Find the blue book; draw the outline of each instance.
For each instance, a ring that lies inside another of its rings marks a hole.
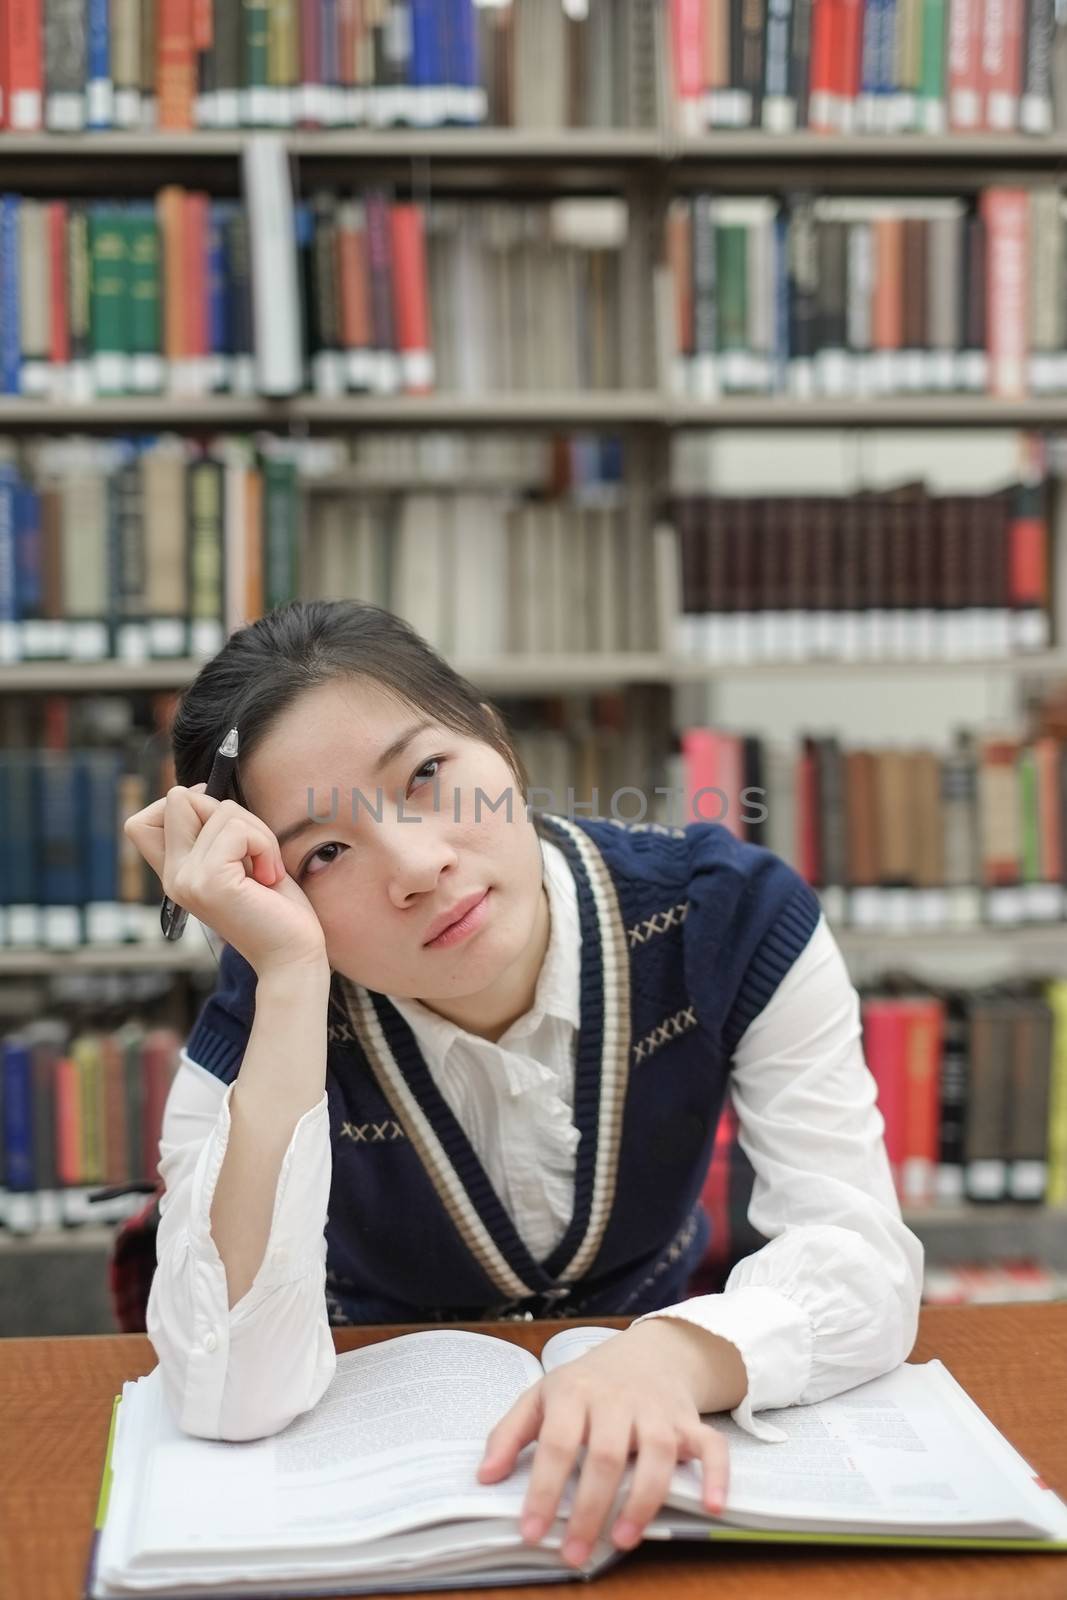
[[[894,98],[898,90],[896,75],[896,22],[897,0],[877,0],[881,14],[880,44],[878,78],[878,94],[883,108],[879,113],[879,127],[893,132],[896,125],[890,126],[890,120],[895,109]]]
[[[209,346],[212,358],[213,388],[229,388],[228,357],[231,347],[228,323],[229,319],[225,228],[226,210],[224,202],[211,202],[208,215],[207,244]]]
[[[487,114],[487,94],[481,82],[477,21],[473,0],[452,0],[452,47],[454,55],[452,67],[452,80],[460,92],[463,110],[462,121],[474,124],[484,122]]]
[[[83,772],[81,780],[87,795],[86,818],[86,853],[87,899],[92,902],[117,902],[119,898],[118,862],[119,842],[117,825],[118,809],[118,787],[124,764],[121,752],[101,749],[89,749],[80,753],[79,759]]]
[[[4,194],[0,199],[0,392],[16,395],[20,393],[21,377],[18,211],[20,202],[16,194]]]
[[[18,659],[12,652],[16,643],[15,626],[18,620],[17,590],[16,499],[18,484],[16,469],[10,463],[0,463],[0,630],[0,660]]]
[[[87,884],[87,805],[85,768],[72,750],[45,750],[35,751],[39,826],[39,883],[37,899],[42,906],[79,906],[85,903]]]
[[[32,1059],[30,1049],[18,1040],[8,1038],[3,1041],[3,1134],[6,1186],[9,1192],[29,1192],[36,1189],[34,1153]]]
[[[338,44],[337,25],[337,0],[320,0],[320,34],[321,44],[320,55],[322,84],[327,91],[325,101],[335,121],[339,98],[341,94],[337,48]]]
[[[32,486],[19,482],[15,486],[14,505],[15,563],[15,611],[20,620],[41,617],[43,595],[42,591],[40,494]]]
[[[438,125],[445,120],[446,108],[443,25],[443,6],[436,0],[411,0],[411,30],[412,34],[411,81],[414,92],[414,119],[420,126]]]
[[[87,123],[90,128],[110,128],[113,122],[113,83],[111,67],[111,41],[110,0],[87,0],[87,26],[88,30],[87,49]]]
[[[37,870],[36,785],[34,781],[35,752],[9,749],[0,753],[0,905],[36,905],[37,897]]]
[[[862,28],[861,49],[861,69],[859,131],[869,131],[875,127],[875,119],[882,113],[875,109],[881,92],[882,44],[882,18],[883,0],[865,0]]]

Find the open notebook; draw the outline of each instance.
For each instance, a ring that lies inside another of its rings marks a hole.
[[[580,1571],[561,1560],[570,1489],[557,1522],[539,1546],[526,1546],[517,1529],[534,1445],[526,1447],[512,1476],[495,1486],[477,1483],[476,1472],[488,1431],[527,1386],[616,1330],[576,1327],[551,1337],[540,1361],[516,1345],[486,1334],[444,1328],[407,1334],[340,1356],[331,1386],[316,1407],[270,1438],[244,1443],[205,1441],[180,1433],[167,1409],[158,1371],[125,1386],[114,1411],[87,1590],[89,1596],[325,1594],[555,1581],[592,1574],[625,1556],[603,1538]],[[713,1518],[702,1507],[699,1467],[691,1462],[676,1468],[668,1503],[647,1529],[646,1538],[1067,1549],[1067,1508],[976,1406],[939,1360],[906,1365],[828,1400],[761,1413],[789,1434],[787,1443],[757,1440],[722,1413],[710,1418],[730,1441],[730,1481],[724,1512]]]

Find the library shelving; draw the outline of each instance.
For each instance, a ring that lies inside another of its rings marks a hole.
[[[660,128],[534,130],[501,128],[276,130],[302,191],[339,178],[391,178],[414,194],[624,194],[634,225],[622,287],[633,327],[652,328],[650,267],[659,254],[664,211],[672,196],[708,184],[722,194],[813,188],[922,195],[967,194],[994,181],[1023,187],[1061,179],[1067,159],[1067,135],[844,135],[720,131],[686,138],[665,123]],[[612,429],[635,441],[636,471],[661,486],[668,438],[675,430],[732,428],[1067,428],[1067,397],[1013,399],[957,394],[848,399],[730,395],[709,404],[672,395],[649,334],[635,349],[627,387],[586,393],[293,396],[130,396],[77,404],[0,396],[0,433],[272,430],[297,434],[366,429]],[[0,133],[0,173],[5,187],[39,195],[133,189],[193,178],[214,192],[235,193],[245,153],[257,131]],[[1030,656],[948,662],[916,660],[764,662],[718,667],[655,653],[454,663],[488,692],[530,695],[635,683],[700,687],[720,674],[819,679],[819,675],[984,672],[1010,681],[1067,676],[1067,649],[1057,648]],[[928,973],[951,965],[1011,976],[1067,971],[1062,930],[1029,928],[917,934],[840,929],[841,948],[859,972],[920,960]],[[972,1205],[905,1214],[937,1262],[1027,1253],[1067,1271],[1067,1212],[1062,1208]],[[0,694],[137,690],[191,682],[199,663],[183,658],[129,664],[40,662],[0,667]],[[160,967],[211,972],[211,952],[188,938],[176,949],[161,944],[108,949],[0,951],[0,977],[63,971]],[[13,1238],[0,1231],[0,1302],[8,1300],[22,1264],[77,1255],[87,1263],[107,1250],[112,1230],[88,1226]],[[66,1326],[61,1317],[81,1314],[64,1261],[62,1310],[50,1309],[56,1331],[87,1331],[83,1321]],[[99,1262],[90,1271],[99,1292]]]

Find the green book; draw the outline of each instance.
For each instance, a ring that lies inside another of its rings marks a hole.
[[[1042,874],[1037,765],[1035,751],[1028,745],[1021,750],[1018,761],[1020,833],[1021,837],[1021,876],[1024,883],[1038,883],[1042,881]]]
[[[946,78],[945,41],[946,27],[945,0],[922,0],[921,61],[919,88],[919,128],[927,133],[935,134],[947,131],[945,82]]]
[[[164,382],[161,303],[162,275],[159,228],[154,204],[138,204],[127,206],[123,220],[126,234],[129,265],[131,377],[133,388],[138,392],[161,392]]]
[[[266,457],[263,464],[264,538],[264,605],[268,611],[299,596],[299,560],[298,545],[299,523],[296,469],[295,462],[279,457]]]
[[[91,206],[89,215],[90,287],[90,338],[95,391],[99,395],[129,393],[129,360],[131,353],[130,276],[127,233],[123,212],[117,207],[101,204]]]
[[[716,226],[716,274],[718,290],[718,347],[720,354],[731,352],[748,353],[747,302],[747,228],[744,224],[719,222]],[[727,378],[728,364],[723,367],[723,377]]]
[[[540,1357],[493,1334],[453,1327],[407,1333],[338,1355],[334,1376],[318,1403],[308,1410],[305,1391],[263,1393],[261,1418],[242,1417],[236,1443],[181,1432],[169,1414],[160,1368],[124,1386],[105,1466],[87,1595],[93,1600],[135,1591],[141,1595],[342,1594],[587,1578],[628,1559],[603,1532],[580,1567],[571,1567],[561,1556],[566,1517],[558,1517],[538,1544],[525,1544],[519,1524],[526,1493],[525,1472],[482,1485],[475,1474],[491,1426],[543,1376],[617,1333],[608,1327],[572,1326],[547,1339]],[[903,1364],[827,1399],[757,1412],[772,1437],[757,1441],[724,1411],[705,1418],[729,1445],[730,1463],[725,1505],[715,1514],[706,1509],[699,1463],[677,1466],[664,1503],[644,1531],[648,1542],[683,1540],[697,1547],[722,1540],[798,1545],[1067,1551],[1067,1507],[937,1359]],[[715,1555],[708,1550],[708,1588],[714,1592]]]
[[[205,457],[190,464],[187,474],[189,544],[189,573],[190,653],[195,657],[213,656],[223,645],[224,585],[224,476],[221,462]]]
[[[244,29],[242,106],[242,123],[247,126],[268,126],[272,122],[268,70],[269,44],[269,0],[241,0]]]

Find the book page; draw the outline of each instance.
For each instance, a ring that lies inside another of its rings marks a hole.
[[[621,1331],[610,1328],[591,1326],[577,1326],[563,1330],[549,1338],[542,1349],[541,1360],[543,1369],[547,1373],[581,1356]]]
[[[140,1488],[140,1516],[134,1542],[143,1552],[188,1556],[189,1548],[220,1551],[322,1548],[375,1538],[440,1517],[516,1516],[520,1512],[528,1478],[530,1449],[524,1452],[513,1474],[498,1485],[480,1485],[475,1475],[490,1429],[543,1373],[535,1357],[519,1347],[487,1335],[441,1329],[405,1335],[339,1356],[335,1378],[318,1404],[271,1438],[239,1444],[194,1439],[162,1425],[150,1449]]]
[[[1002,1530],[1039,1536],[1057,1520],[1055,1497],[1041,1495],[1007,1455],[990,1448],[988,1435],[975,1427],[950,1394],[943,1363],[908,1364],[826,1400],[767,1412],[789,1436],[787,1443],[769,1443],[752,1437],[723,1412],[706,1418],[727,1439],[730,1453],[729,1482],[723,1520],[745,1526],[845,1529]],[[699,1510],[700,1478],[696,1465],[677,1468],[668,1503]]]

